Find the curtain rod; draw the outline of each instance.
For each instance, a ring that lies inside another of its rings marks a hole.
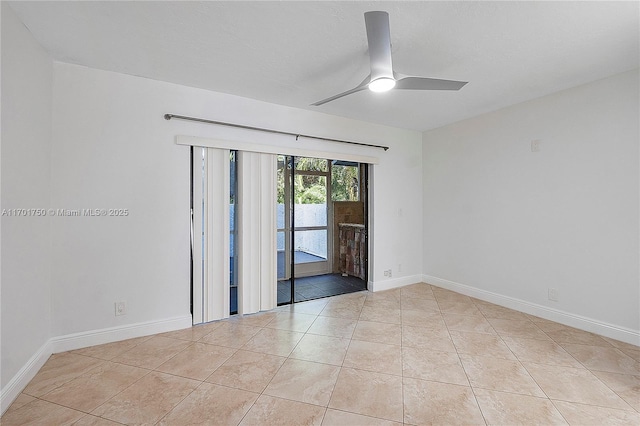
[[[244,129],[261,131],[271,133],[287,135],[296,137],[296,141],[300,137],[311,139],[321,140],[356,145],[377,148],[387,151],[390,147],[385,146],[369,144],[351,141],[327,138],[302,134],[282,131],[250,126],[242,125],[231,123],[184,116],[172,114],[165,114],[164,117],[166,120],[177,119],[199,122],[203,123],[220,125]]]

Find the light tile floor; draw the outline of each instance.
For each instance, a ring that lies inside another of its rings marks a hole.
[[[103,345],[53,355],[1,419],[2,425],[34,424],[53,425],[109,425],[120,424],[311,425],[536,424],[572,424],[577,425],[640,424],[640,348],[572,328],[424,284],[418,284],[380,293],[361,292],[279,308],[273,311],[215,322],[183,330]]]

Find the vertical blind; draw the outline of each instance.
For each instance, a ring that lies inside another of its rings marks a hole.
[[[238,216],[239,284],[238,288],[239,300],[238,312],[242,314],[252,313],[275,308],[277,303],[277,263],[276,224],[276,155],[251,152],[238,152],[238,194],[240,211]]]
[[[194,190],[193,323],[197,324],[230,317],[230,150],[214,148],[194,149],[193,186]],[[238,258],[238,314],[248,314],[275,308],[277,303],[276,212],[276,155],[251,152],[237,152],[238,187],[236,205],[238,238],[235,254]]]
[[[379,159],[372,154],[374,148],[350,147],[348,153],[343,146],[332,149],[337,144],[302,143],[296,146],[275,145],[255,143],[248,140],[234,141],[186,136],[177,136],[176,144],[194,146],[194,163],[193,183],[194,197],[193,290],[193,323],[197,324],[229,317],[230,313],[230,149],[237,150],[238,189],[236,202],[237,232],[236,256],[238,257],[238,314],[248,314],[275,308],[277,303],[276,175],[278,154],[320,158],[326,158],[378,165]]]
[[[193,263],[193,323],[197,324],[229,317],[230,309],[230,270],[229,266],[230,250],[230,221],[229,216],[230,202],[230,149],[194,149],[193,160],[194,224]]]

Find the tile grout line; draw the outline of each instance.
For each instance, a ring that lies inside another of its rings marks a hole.
[[[139,381],[153,372],[153,370],[146,368],[134,366],[113,361],[102,360],[101,359],[102,363],[93,368],[96,368],[108,362],[120,365],[137,368],[142,370],[146,370],[146,373],[139,378],[135,380],[130,384],[124,388],[108,398],[103,402],[96,407],[90,412],[86,412],[72,407],[68,407],[62,404],[54,402],[49,401],[42,398],[43,397],[57,389],[86,374],[88,371],[79,375],[55,388],[40,397],[34,397],[40,400],[57,405],[80,412],[97,417],[106,419],[111,421],[112,420],[104,417],[93,414],[91,413],[132,386]],[[94,369],[88,370],[90,371]]]
[[[541,329],[530,319],[528,319],[556,345],[565,353],[576,361],[581,367],[587,371],[596,379],[628,405],[629,405],[619,394],[612,389],[597,376],[593,372],[592,370],[564,348],[560,342],[556,341],[553,337],[549,336],[547,332]],[[546,397],[553,405],[561,416],[569,423],[568,421],[558,408],[554,402],[555,400],[548,396],[548,395],[529,371],[517,355],[518,354],[513,353],[520,362],[527,373],[542,391]],[[565,402],[581,404],[596,407],[600,407],[612,409],[616,409],[614,408],[605,406],[601,406],[579,402],[571,401],[565,401]],[[546,366],[570,368],[574,368],[576,367],[565,366],[559,366],[534,362],[528,362],[528,363]],[[513,352],[509,346],[500,335],[500,337],[508,348]],[[585,344],[584,346],[594,346]],[[532,341],[537,339],[528,339]]]
[[[458,356],[458,360],[466,377],[469,384],[469,387],[474,397],[474,400],[486,426],[489,424],[487,420],[486,416],[479,403],[477,395],[474,386],[472,386],[467,370],[464,368],[464,364],[461,358],[457,347],[455,343],[451,337],[451,333],[448,325],[444,319],[443,315],[443,321],[448,334],[456,350],[456,355]],[[436,296],[436,302],[440,309],[440,304],[439,304]],[[484,319],[484,314],[480,311],[483,317]],[[490,323],[490,325],[493,330],[493,326]],[[477,307],[474,302],[473,305]]]
[[[152,373],[165,374],[175,377],[182,378],[198,382],[198,385],[179,401],[166,413],[157,421],[160,422],[164,419],[178,406],[205,384],[208,377],[202,380],[186,377],[171,373],[166,373],[156,369],[173,359],[198,343],[210,345],[234,350],[228,357],[213,370],[212,374],[232,357],[241,350],[245,350],[254,353],[263,354],[263,352],[258,352],[242,348],[263,330],[268,329],[299,333],[302,335],[285,358],[267,384],[260,393],[252,392],[259,395],[247,410],[240,421],[241,422],[255,405],[257,401],[264,393],[282,367],[289,359],[298,360],[290,356],[297,349],[306,335],[317,336],[317,334],[311,333],[309,331],[315,322],[321,317],[321,313],[326,309],[329,303],[325,303],[320,312],[316,314],[309,314],[305,312],[298,313],[315,317],[309,326],[303,332],[284,329],[275,329],[267,326],[271,323],[276,320],[275,316],[263,324],[257,326],[251,325],[259,330],[246,342],[240,348],[226,346],[208,342],[202,342],[202,339],[214,333],[215,329],[196,340],[190,339],[182,339],[178,337],[169,336],[160,336],[164,333],[148,336],[147,339],[140,342],[131,347],[124,350],[108,360],[91,355],[85,355],[70,351],[67,352],[87,358],[99,360],[99,364],[80,374],[58,385],[40,397],[33,396],[23,391],[24,395],[34,398],[34,401],[30,401],[19,408],[38,400],[73,410],[79,413],[83,413],[83,418],[87,416],[93,416],[107,419],[106,417],[96,416],[88,412],[77,409],[43,399],[46,395],[102,366],[110,364],[122,365],[146,371],[143,375],[115,394],[110,397],[93,411],[124,392]],[[161,337],[187,343],[187,346],[177,352],[153,368],[142,367],[128,364],[113,360],[141,345],[154,337]],[[549,334],[538,326],[531,318],[527,317],[528,322],[533,324],[538,329],[542,331],[549,341],[558,346],[592,376],[607,389],[619,398],[631,410],[626,410],[603,405],[595,405],[588,403],[565,401],[571,404],[575,404],[624,412],[638,413],[638,410],[633,407],[606,383],[594,373],[602,370],[592,369],[580,361],[571,353],[564,348],[561,343],[552,338]],[[511,354],[515,357],[515,361],[526,371],[528,375],[545,396],[544,398],[531,395],[529,396],[550,401],[552,405],[565,421],[568,421],[555,404],[561,400],[555,400],[551,399],[538,383],[525,366],[523,362],[508,344],[505,340],[506,337],[517,337],[527,340],[541,340],[536,338],[521,337],[517,335],[512,336],[506,332],[498,332],[493,325],[488,320],[487,314],[481,310],[474,301],[474,298],[470,298],[475,307],[479,310],[483,319],[487,321],[496,334],[500,342],[508,348]],[[338,375],[329,395],[329,400],[324,408],[321,423],[325,420],[333,394],[341,373],[344,368],[344,364],[356,330],[361,320],[362,314],[366,305],[367,298],[373,294],[368,292],[362,300],[362,303],[357,303],[360,310],[352,332],[343,358],[338,371]],[[471,384],[469,377],[460,357],[459,349],[451,337],[451,330],[446,322],[437,297],[433,294],[441,318],[459,361],[461,364],[470,387],[473,393],[476,404],[486,424],[487,420],[478,401],[475,388]],[[405,347],[403,339],[405,325],[403,321],[402,312],[402,291],[400,291],[400,329],[401,333],[400,344],[401,361],[402,401],[402,409],[403,423],[405,418],[404,387],[405,372],[404,369],[404,353]],[[607,348],[612,348],[632,359],[634,359],[607,340],[608,345]],[[563,342],[566,344],[574,344],[582,346],[601,346],[579,343]],[[500,391],[496,390],[495,392],[505,393],[515,395],[524,395],[516,392]],[[213,385],[234,389],[240,389],[230,385],[223,385],[215,384]],[[637,375],[624,373],[612,373],[626,376],[637,377]],[[531,364],[538,364],[542,366],[554,366],[550,364],[531,362]],[[327,365],[336,365],[313,361],[308,361],[316,364]],[[322,336],[343,339],[344,337],[322,335]],[[350,411],[336,409],[339,411],[356,414]],[[345,319],[340,317],[324,317],[327,318],[332,318]],[[309,404],[314,406],[323,407],[315,404]],[[228,324],[227,319],[223,322]],[[290,400],[286,397],[281,399]],[[419,310],[425,312],[424,308]],[[296,314],[290,311],[289,314]],[[292,401],[299,402],[301,401],[289,400]],[[477,389],[484,389],[480,387]]]
[[[533,376],[524,364],[520,357],[515,353],[504,339],[503,335],[494,328],[497,335],[500,339],[512,353],[530,377],[538,387],[545,394],[545,399],[549,401],[568,424],[569,422],[558,408],[554,401],[547,393]],[[627,402],[619,395],[598,377],[590,369],[564,348],[560,342],[556,341],[553,337],[549,336],[547,332],[539,327],[537,325],[534,321],[527,317],[527,320],[535,326],[539,330],[548,337],[550,341],[562,349],[562,351],[571,357],[595,378],[599,381],[619,397],[622,401]],[[589,406],[615,409],[615,408],[604,406],[599,406],[585,403],[569,401],[564,401],[571,403],[581,404]],[[555,365],[526,361],[529,363],[538,365],[555,367]],[[518,337],[527,340],[539,340],[539,339],[523,337]],[[508,393],[519,395],[521,394],[504,391]],[[483,316],[488,320],[484,312],[482,312]],[[566,368],[576,368],[567,366]],[[587,346],[594,346],[592,345],[584,345]]]
[[[504,339],[501,333],[488,321],[489,319],[484,312],[480,310],[483,316],[490,324],[496,333],[498,337],[509,350],[513,355],[520,365],[526,372],[531,379],[541,391],[545,395],[545,399],[550,402],[565,421],[569,424],[569,423],[558,409],[542,387],[529,371],[518,356],[508,344]],[[535,325],[529,318],[527,318],[529,322]],[[545,335],[547,334],[544,331],[540,329]],[[540,328],[536,326],[536,328]],[[553,339],[550,340],[553,341]]]

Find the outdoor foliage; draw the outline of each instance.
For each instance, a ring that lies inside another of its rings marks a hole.
[[[352,166],[334,165],[332,168],[332,199],[335,201],[359,201],[359,166]]]
[[[355,165],[331,165],[331,183],[332,201],[359,201],[359,167]],[[326,181],[324,176],[295,174],[295,189],[294,198],[296,204],[326,204]],[[328,160],[312,158],[296,158],[296,171],[326,171],[330,166]],[[284,190],[285,168],[290,165],[285,164],[285,156],[279,156],[277,178],[278,182],[277,195],[277,203],[283,204],[285,196]]]

